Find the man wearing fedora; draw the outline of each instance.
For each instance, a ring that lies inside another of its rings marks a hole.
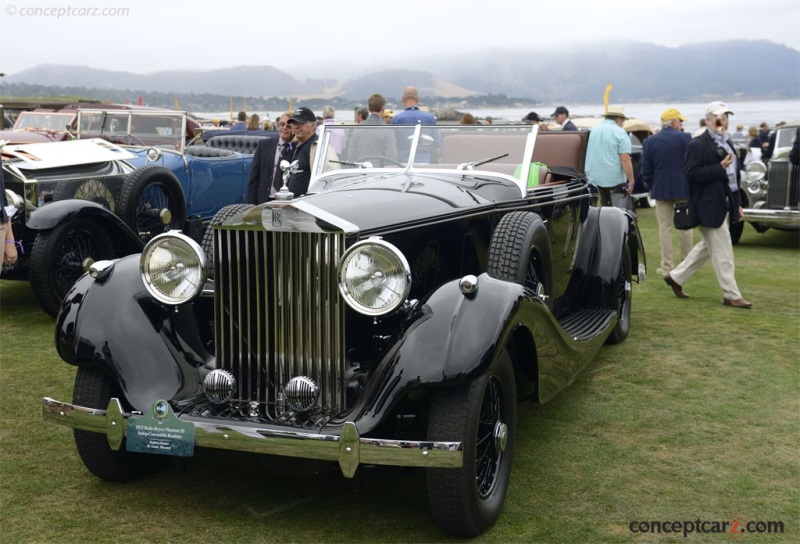
[[[676,109],[667,109],[661,115],[662,130],[644,140],[642,154],[642,171],[643,179],[650,189],[650,195],[656,202],[655,212],[659,228],[659,236],[661,259],[656,272],[662,276],[674,269],[672,236],[674,208],[676,203],[685,202],[688,198],[688,184],[683,165],[684,155],[691,136],[683,131],[683,123],[687,119]],[[692,230],[678,230],[682,260],[686,258],[692,248]]]
[[[611,196],[612,192],[625,192],[629,194],[634,190],[634,177],[631,156],[631,143],[629,135],[622,127],[626,118],[623,106],[609,106],[603,121],[591,129],[587,148],[585,164],[585,172],[589,181],[598,188],[601,206],[613,206]]]
[[[734,114],[724,102],[714,101],[706,107],[706,131],[688,143],[684,161],[684,166],[689,186],[689,201],[693,204],[702,239],[676,268],[663,277],[678,298],[688,298],[681,288],[705,262],[710,260],[719,284],[723,292],[723,305],[739,308],[751,308],[752,304],[742,298],[735,279],[733,248],[728,223],[741,221],[743,214],[739,189],[739,166],[734,147],[727,133],[729,115]]]

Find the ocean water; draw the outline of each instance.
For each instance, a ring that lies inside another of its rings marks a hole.
[[[742,101],[728,100],[728,104],[734,113],[731,119],[731,131],[739,123],[743,124],[746,132],[748,126],[766,122],[772,127],[780,121],[800,120],[800,99],[788,100]],[[708,102],[670,103],[622,103],[628,116],[644,120],[654,128],[660,126],[660,115],[665,109],[676,108],[688,119],[684,126],[687,131],[693,131],[699,127],[699,120],[704,117]],[[535,111],[543,118],[547,118],[559,104],[544,104],[530,108],[458,109],[464,113],[468,111],[480,120],[488,116],[494,117],[495,122],[519,122],[529,111]],[[587,117],[600,115],[604,110],[603,104],[564,104],[570,111],[571,117]],[[335,120],[341,122],[353,122],[354,112],[349,110],[337,110]],[[201,113],[197,112],[198,116],[205,119],[228,119],[230,112],[221,112]],[[263,119],[273,119],[283,112],[250,111],[258,114]]]
[[[742,123],[746,130],[749,125],[757,125],[766,121],[772,128],[778,121],[787,121],[800,120],[800,99],[790,100],[746,101],[738,102],[731,100],[726,102],[734,113],[730,120],[731,130],[738,123]],[[654,127],[660,126],[660,116],[663,111],[670,108],[677,108],[688,120],[684,126],[687,131],[692,131],[699,127],[699,120],[705,116],[705,109],[709,102],[697,103],[660,103],[646,103],[618,104],[624,106],[626,115],[643,120]],[[535,111],[543,118],[549,116],[559,104],[552,104],[522,109],[503,109],[469,110],[480,119],[487,116],[517,122],[530,111]],[[563,104],[569,109],[571,117],[584,117],[601,115],[604,110],[603,104]]]

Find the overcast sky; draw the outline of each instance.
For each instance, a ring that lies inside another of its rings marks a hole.
[[[11,74],[44,63],[85,65],[97,68],[145,73],[173,69],[206,69],[245,65],[269,65],[289,71],[305,64],[322,62],[331,67],[330,77],[337,77],[337,65],[371,65],[382,60],[391,68],[403,57],[421,58],[432,54],[443,55],[495,48],[540,49],[565,44],[620,39],[648,42],[671,47],[689,43],[734,39],[769,40],[800,50],[800,0],[622,0],[609,2],[568,0],[537,2],[519,0],[409,0],[393,2],[374,0],[324,0],[289,1],[197,0],[188,3],[147,0],[11,0],[1,6],[0,33],[6,49],[0,57],[0,72]],[[747,70],[732,58],[731,69]]]

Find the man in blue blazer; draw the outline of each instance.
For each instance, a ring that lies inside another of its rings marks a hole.
[[[557,123],[562,126],[562,131],[576,131],[578,130],[576,126],[569,118],[569,112],[567,108],[563,106],[558,106],[555,110],[552,115]]]
[[[683,123],[687,119],[676,109],[668,109],[661,114],[662,127],[659,132],[644,140],[642,154],[642,173],[644,181],[650,189],[650,197],[656,200],[656,216],[659,228],[659,236],[661,259],[656,272],[662,276],[674,269],[672,236],[674,209],[675,204],[688,200],[688,184],[684,170],[683,160],[691,135],[682,131]],[[678,230],[682,260],[686,258],[692,248],[692,230]]]
[[[733,249],[728,223],[741,221],[743,214],[739,189],[739,165],[733,145],[727,133],[729,116],[733,113],[724,102],[715,101],[708,105],[706,111],[706,131],[688,144],[684,161],[684,167],[689,185],[689,199],[692,204],[699,223],[699,229],[702,239],[679,265],[663,277],[678,298],[688,298],[681,287],[710,258],[718,282],[723,292],[723,305],[739,308],[751,308],[752,304],[742,298],[735,279]]]
[[[259,142],[255,151],[249,177],[245,202],[249,204],[260,204],[273,199],[275,194],[283,186],[282,171],[278,168],[281,158],[290,159],[292,150],[290,146],[293,139],[293,134],[291,126],[288,122],[289,114],[285,113],[278,121],[278,127],[279,134],[278,138],[268,138]],[[285,151],[282,158],[281,150]]]

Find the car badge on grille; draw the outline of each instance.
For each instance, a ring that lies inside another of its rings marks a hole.
[[[283,225],[282,214],[282,210],[278,209],[273,209],[272,212],[272,225],[276,227],[279,227]]]

